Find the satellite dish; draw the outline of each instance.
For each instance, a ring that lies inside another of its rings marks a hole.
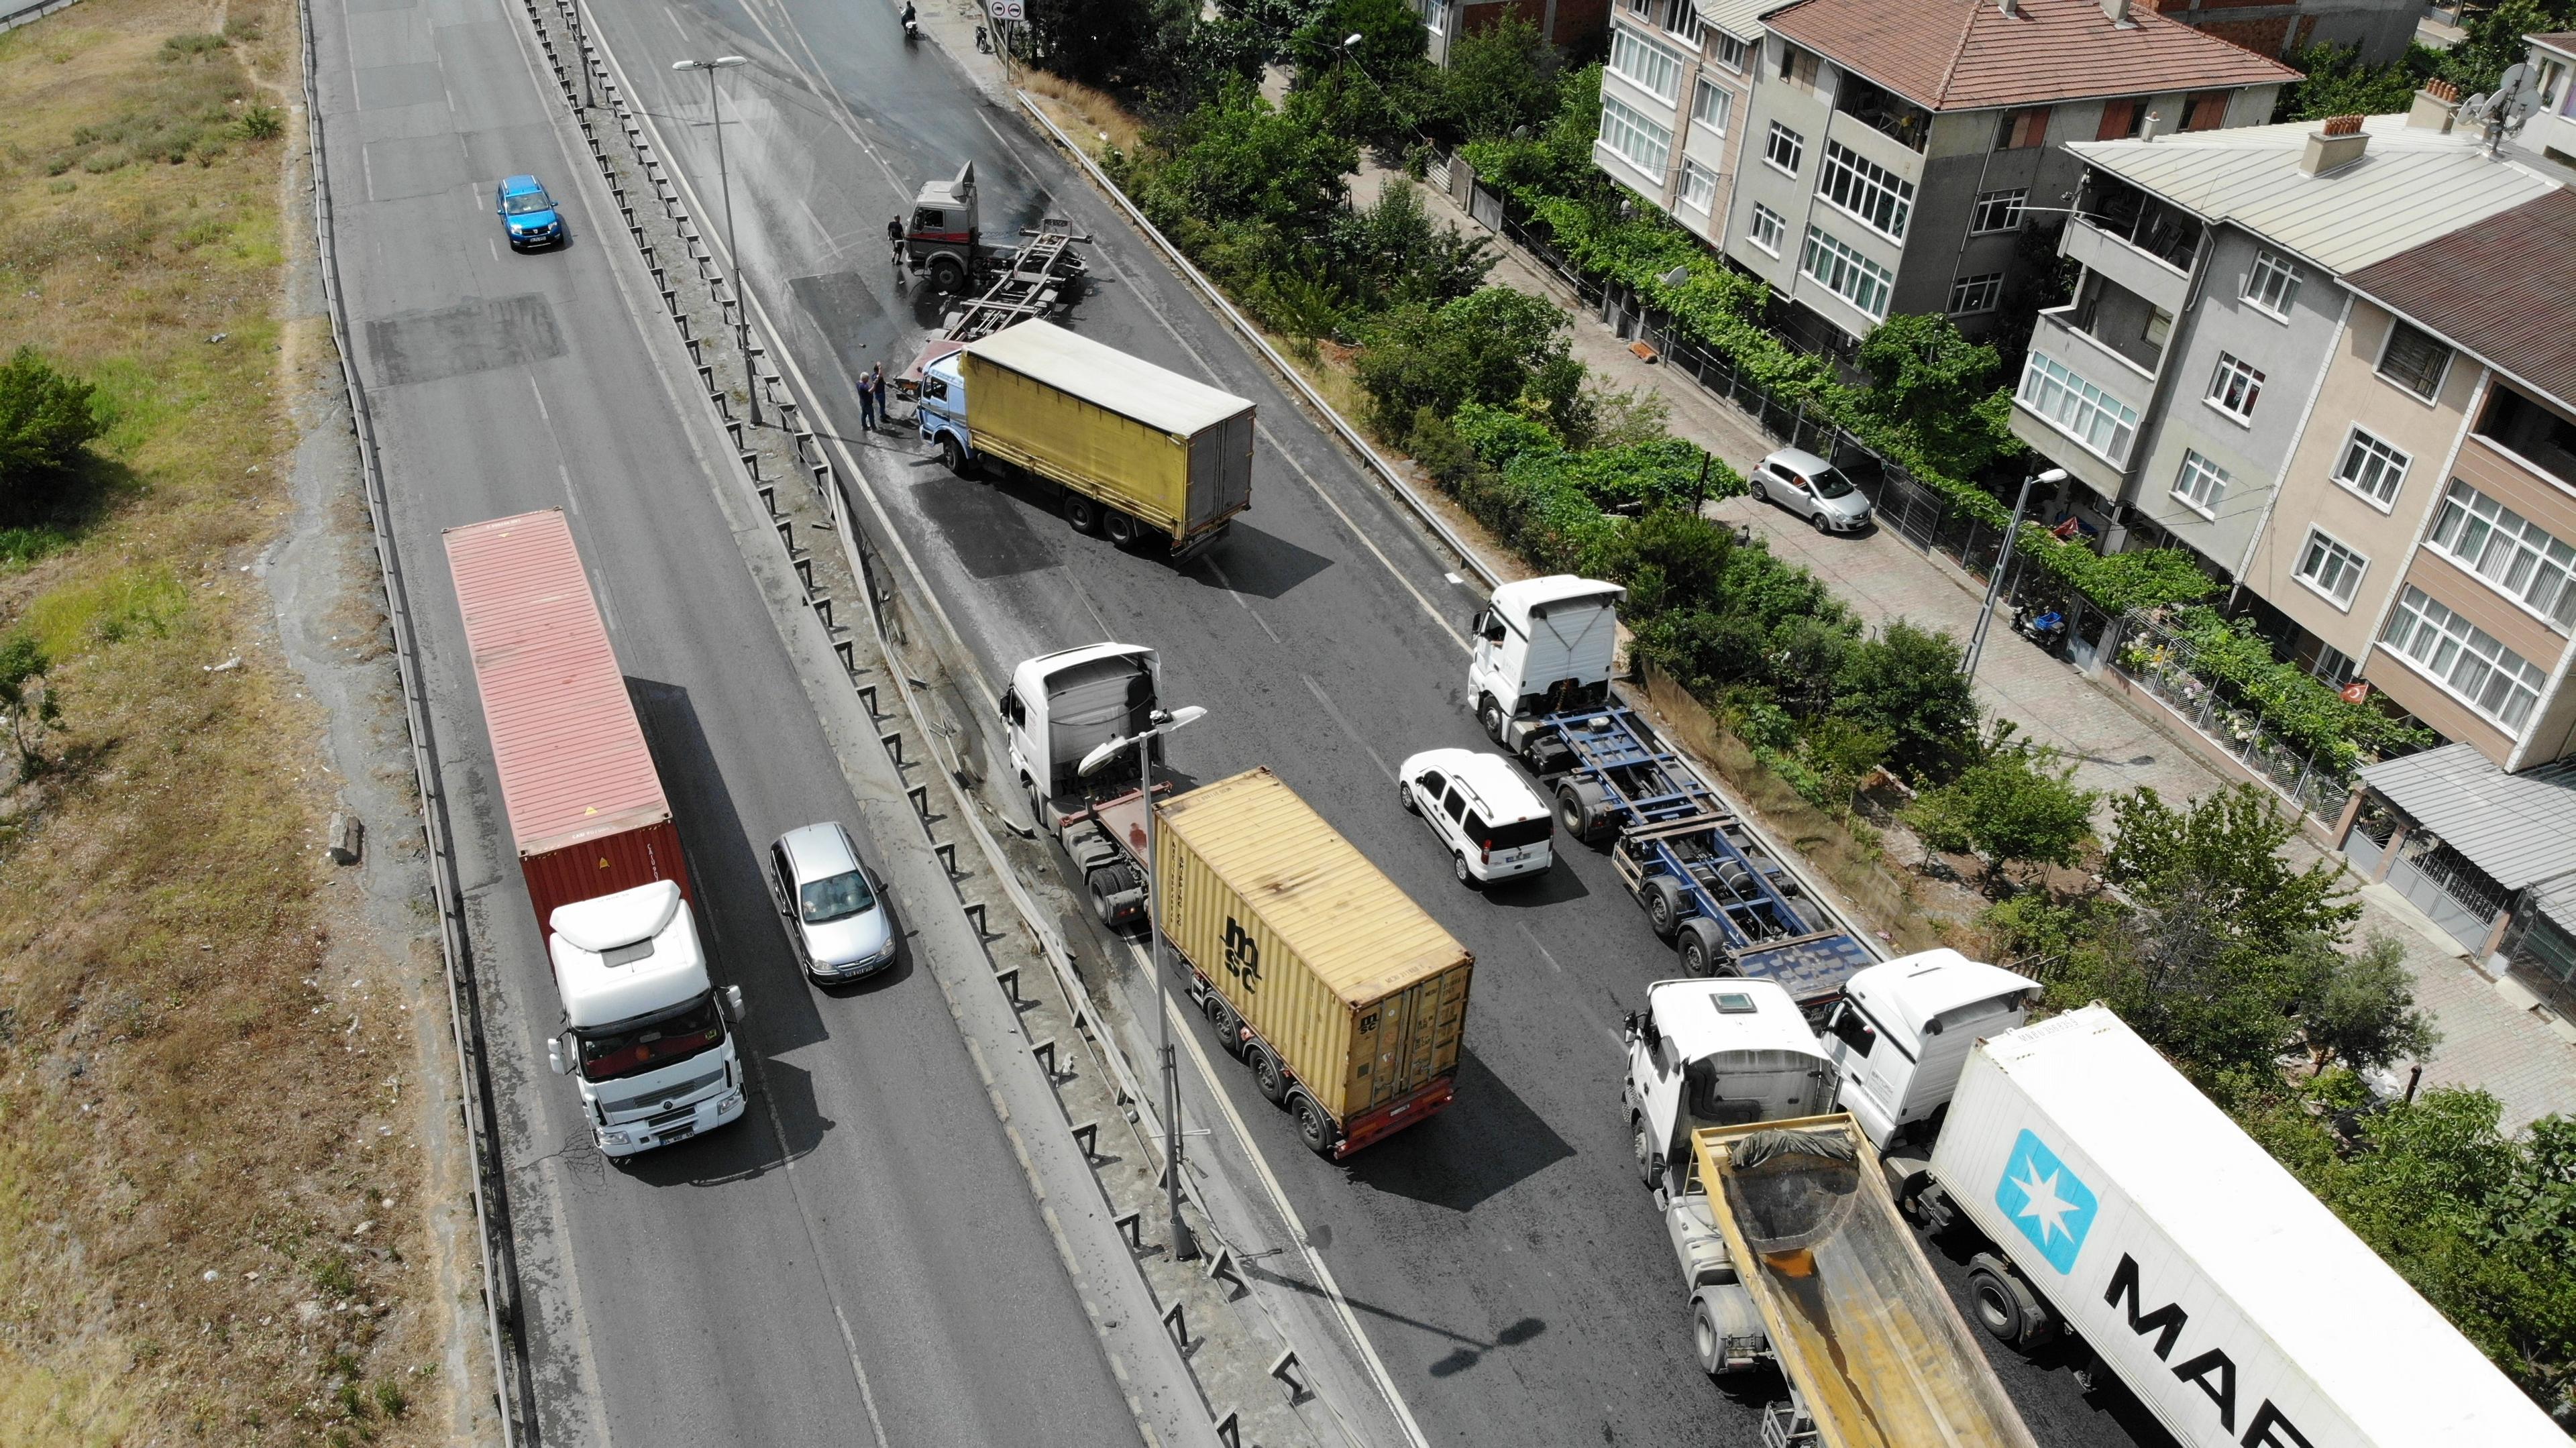
[[[1685,265],[1677,265],[1659,279],[1663,285],[1670,288],[1679,288],[1687,284],[1691,275],[1689,268]]]

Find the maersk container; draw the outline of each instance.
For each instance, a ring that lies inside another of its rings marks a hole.
[[[1165,936],[1247,1031],[1241,1043],[1266,1094],[1297,1113],[1301,1136],[1318,1152],[1346,1155],[1444,1108],[1453,1095],[1473,960],[1469,952],[1268,769],[1257,769],[1183,793],[1160,807],[1156,865],[1159,911]]]
[[[956,359],[966,391],[966,419],[975,451],[1000,458],[1130,516],[1170,539],[1176,550],[1188,550],[1249,505],[1255,418],[1254,403],[1043,321],[1027,320],[964,346]]]
[[[1968,1059],[1933,1153],[1932,1171],[1946,1191],[2185,1448],[2566,1448],[2567,1435],[2320,1201],[2109,1010],[2096,1005],[1982,1041]]]
[[[541,933],[559,906],[667,879],[689,897],[691,885],[672,816],[564,514],[557,508],[450,529],[444,536],[504,806]]]

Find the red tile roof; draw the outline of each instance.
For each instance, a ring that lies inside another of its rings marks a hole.
[[[1766,26],[1922,106],[1941,112],[2290,82],[2300,77],[2294,69],[2159,15],[2139,2],[2126,26],[2110,20],[2097,0],[2017,0],[2015,16],[2004,14],[1995,0],[1802,0],[1766,17]],[[2179,126],[2179,116],[2166,118],[2168,131]]]
[[[2436,333],[2565,405],[2576,406],[2576,193],[2562,188],[2348,274],[2345,280],[2357,291]]]

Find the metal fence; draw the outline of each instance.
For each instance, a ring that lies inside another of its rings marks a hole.
[[[2121,674],[2186,720],[2220,752],[2235,760],[2306,813],[2331,826],[2339,818],[2353,785],[2353,774],[2346,766],[2321,758],[2283,739],[2229,688],[2198,673],[2195,646],[2152,614],[2132,613],[2122,623],[2123,642],[2111,661]]]

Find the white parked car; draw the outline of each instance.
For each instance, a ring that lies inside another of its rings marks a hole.
[[[786,833],[769,848],[767,867],[770,889],[792,946],[809,976],[817,981],[847,981],[874,973],[893,962],[898,944],[887,907],[861,861],[847,830],[836,822],[807,825]]]
[[[1403,808],[1420,816],[1452,858],[1455,878],[1472,889],[1492,881],[1543,872],[1552,864],[1552,811],[1504,756],[1448,747],[1409,756],[1399,768],[1398,796]]]
[[[1808,520],[1819,531],[1857,531],[1869,525],[1873,513],[1869,498],[1827,460],[1799,449],[1781,449],[1767,456],[1754,470],[1748,479],[1755,500],[1776,503]]]

